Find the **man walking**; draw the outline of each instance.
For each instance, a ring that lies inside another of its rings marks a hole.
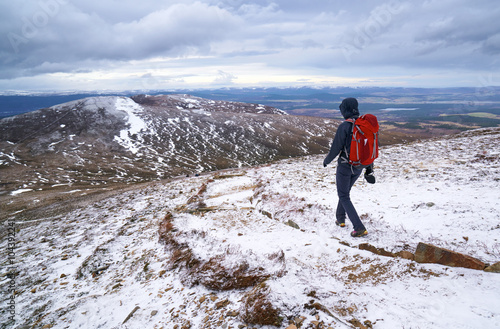
[[[357,237],[366,236],[368,233],[350,199],[350,191],[355,182],[361,174],[363,169],[366,168],[365,177],[369,183],[375,183],[375,178],[373,175],[373,164],[367,166],[354,166],[349,163],[349,156],[353,126],[354,122],[344,121],[339,126],[333,141],[329,152],[323,162],[324,168],[339,155],[336,173],[336,183],[339,200],[336,212],[336,226],[345,227],[346,213],[353,225],[354,229],[351,233],[351,237]],[[358,108],[358,101],[354,98],[345,98],[339,107],[342,115],[346,119],[357,119],[360,114]]]

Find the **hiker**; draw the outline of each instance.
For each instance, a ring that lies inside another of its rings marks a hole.
[[[336,183],[339,200],[336,212],[336,226],[345,227],[346,212],[355,229],[351,233],[351,237],[360,237],[369,234],[359,217],[350,199],[350,190],[355,182],[361,174],[364,168],[366,168],[365,175],[365,179],[370,183],[375,183],[375,178],[373,174],[373,163],[367,166],[356,166],[349,164],[349,155],[351,144],[351,139],[353,127],[353,122],[345,121],[339,125],[329,152],[323,162],[324,168],[339,155],[336,173]],[[345,119],[357,119],[360,114],[358,108],[358,101],[354,98],[345,98],[339,106],[341,113]]]

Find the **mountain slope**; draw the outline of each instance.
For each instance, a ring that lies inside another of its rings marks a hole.
[[[482,129],[450,137],[403,145],[383,147],[376,168],[377,184],[371,185],[360,179],[354,186],[352,198],[369,232],[366,238],[350,238],[349,229],[333,225],[336,204],[334,167],[322,168],[323,155],[284,160],[271,164],[204,174],[200,176],[157,182],[86,205],[68,213],[51,217],[27,218],[23,212],[9,215],[8,221],[16,224],[18,247],[13,265],[2,268],[0,285],[8,286],[7,270],[16,273],[16,324],[39,328],[76,328],[85,327],[118,328],[253,328],[258,326],[287,328],[290,323],[302,328],[494,328],[500,326],[499,297],[500,274],[455,267],[418,263],[405,259],[379,256],[358,248],[363,242],[391,252],[414,251],[418,242],[426,242],[467,254],[490,264],[500,261],[499,220],[500,207],[497,192],[500,188],[500,129]],[[7,260],[7,240],[3,238],[0,253]],[[7,323],[8,315],[3,308],[0,323]]]
[[[337,123],[333,121],[318,118],[290,116],[277,109],[262,105],[208,100],[187,95],[173,95],[153,96],[139,95],[132,98],[122,97],[92,97],[0,120],[0,168],[2,172],[1,191],[3,195],[32,190],[45,191],[67,186],[66,192],[77,189],[92,190],[97,187],[108,188],[112,186],[148,181],[227,168],[247,166],[295,156],[322,153],[327,150]]]

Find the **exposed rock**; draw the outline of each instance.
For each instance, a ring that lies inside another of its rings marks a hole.
[[[494,264],[485,268],[484,271],[489,272],[500,273],[500,262],[498,262]]]
[[[300,327],[302,324],[307,318],[304,316],[298,316],[300,317],[296,317],[294,320],[294,323],[298,326]]]
[[[366,250],[378,255],[390,257],[394,257],[396,256],[394,253],[387,251],[386,250],[382,248],[378,248],[371,245],[367,243],[363,243],[359,245],[358,248],[362,250]]]
[[[140,309],[139,305],[138,307],[137,305],[129,314],[125,319],[122,324],[124,324],[133,316],[136,311]]]
[[[271,219],[273,218],[273,215],[269,212],[264,210],[260,210],[261,213]]]
[[[415,257],[414,254],[408,251],[403,250],[403,251],[398,252],[396,255],[401,258],[410,260],[414,260]]]
[[[334,317],[334,316],[330,311],[330,310],[323,305],[318,302],[310,301],[310,303],[304,305],[304,308],[309,309],[314,309],[319,310],[332,317]]]
[[[447,266],[470,268],[471,269],[483,270],[485,268],[485,264],[481,261],[473,257],[449,250],[424,243],[419,243],[416,250],[415,255],[415,261],[422,263],[435,263]]]
[[[220,301],[215,304],[217,310],[218,309],[223,308],[227,306],[228,304],[229,306],[230,301],[226,299],[222,301]]]
[[[354,318],[348,321],[348,322],[354,326],[355,328],[366,329],[368,328],[358,320],[359,319]]]
[[[239,315],[239,312],[232,310],[234,311],[229,311],[227,314],[227,316],[231,317],[235,317]]]
[[[285,224],[291,227],[296,229],[300,229],[300,228],[294,221],[290,220],[288,220]]]
[[[318,321],[311,321],[311,325],[312,324],[314,328],[319,328],[320,324],[320,322]]]

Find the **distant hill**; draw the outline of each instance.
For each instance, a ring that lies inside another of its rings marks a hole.
[[[188,94],[207,99],[248,103],[258,103],[277,108],[294,115],[323,117],[329,119],[342,119],[338,110],[338,106],[344,97],[356,97],[360,102],[361,113],[371,113],[377,115],[385,133],[398,135],[397,140],[408,141],[455,133],[471,129],[500,126],[500,87],[490,86],[479,86],[466,88],[436,88],[350,87],[316,88],[307,87],[297,88],[229,88],[210,90],[184,90],[174,92],[180,94]],[[50,106],[89,97],[108,96],[122,96],[129,97],[141,93],[136,91],[126,91],[111,95],[97,91],[88,93],[40,94],[0,94],[0,118],[17,115]],[[152,90],[147,93],[151,95],[169,94],[173,91]]]
[[[256,104],[210,100],[183,94],[150,96],[140,95],[132,97],[111,96],[86,98],[7,118],[0,119],[0,161],[2,193],[25,189],[48,189],[61,186],[70,186],[77,188],[141,182],[216,170],[261,164],[284,158],[327,152],[337,124],[335,120],[289,115],[277,108]]]

